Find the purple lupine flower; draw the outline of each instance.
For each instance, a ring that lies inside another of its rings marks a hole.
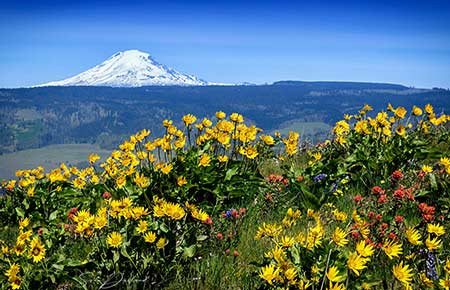
[[[321,181],[322,180],[327,177],[327,174],[321,173],[313,177],[313,181],[317,183]]]

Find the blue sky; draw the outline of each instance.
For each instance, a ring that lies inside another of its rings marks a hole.
[[[279,80],[326,80],[387,82],[419,87],[450,87],[450,0],[402,1],[284,1],[156,1],[36,1],[22,0],[0,5],[0,87],[21,87],[62,79],[79,73],[101,62],[116,52],[131,49],[138,49],[149,53],[158,61],[182,72],[193,74],[208,81],[268,83]]]

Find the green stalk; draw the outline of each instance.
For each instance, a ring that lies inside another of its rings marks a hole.
[[[321,290],[323,289],[326,278],[326,274],[328,270],[330,260],[332,251],[332,249],[330,249],[328,255],[326,265],[325,274],[323,280],[322,278],[322,283],[320,289]]]

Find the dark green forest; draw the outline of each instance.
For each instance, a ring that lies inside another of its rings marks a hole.
[[[50,87],[7,89],[0,89],[0,153],[6,153],[54,144],[79,143],[95,144],[105,149],[112,149],[125,138],[136,131],[146,128],[159,135],[161,129],[160,122],[166,118],[181,122],[182,115],[189,113],[199,116],[208,116],[213,117],[215,112],[220,110],[227,113],[238,112],[246,116],[248,122],[269,131],[278,130],[288,130],[293,125],[314,123],[332,126],[346,113],[354,113],[365,104],[369,104],[376,110],[381,110],[390,102],[395,106],[404,106],[408,109],[415,105],[422,106],[428,103],[433,103],[436,112],[450,111],[450,91],[442,89],[418,89],[392,84],[341,82],[311,82],[283,81],[271,85],[249,86],[159,87],[120,88],[104,87]],[[329,130],[318,130],[316,125],[313,130],[305,130],[303,138],[314,142],[325,138]]]

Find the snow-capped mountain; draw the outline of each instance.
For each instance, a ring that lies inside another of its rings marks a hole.
[[[158,85],[165,86],[175,85],[182,86],[199,86],[212,84],[205,81],[194,76],[181,73],[157,62],[147,53],[136,50],[126,50],[128,51],[118,52],[100,64],[88,70],[77,75],[63,80],[46,83],[37,86],[102,86],[125,87],[134,87]]]

